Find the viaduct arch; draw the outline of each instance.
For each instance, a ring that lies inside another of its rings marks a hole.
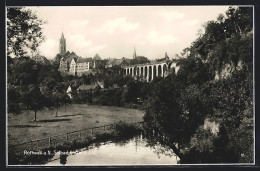
[[[133,77],[139,78],[148,82],[152,81],[155,77],[166,77],[169,73],[171,70],[171,68],[175,68],[176,67],[176,63],[170,62],[170,63],[165,61],[164,62],[160,62],[152,63],[141,64],[126,66],[122,67],[124,68],[124,72],[126,75],[130,75]]]

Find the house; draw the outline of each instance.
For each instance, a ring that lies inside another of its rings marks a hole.
[[[129,65],[129,63],[131,59],[128,59],[124,57],[120,58],[122,59],[118,59],[112,58],[108,59],[106,66],[106,68],[109,68],[115,66],[122,66]]]
[[[47,58],[41,55],[38,54],[34,56],[33,55],[32,60],[36,61],[36,63],[47,64],[47,65],[51,63],[47,60]]]
[[[97,80],[97,84],[101,87],[99,88],[104,89],[104,82],[98,81]]]
[[[88,85],[80,85],[77,90],[78,93],[81,91],[93,92],[94,91],[100,90],[102,88],[98,85],[100,84],[95,83],[94,84]]]
[[[102,60],[100,56],[97,54],[93,57],[94,62],[95,61]]]
[[[93,69],[99,69],[103,64],[104,66],[104,63],[105,61],[101,59],[101,58],[97,53],[93,58]]]
[[[59,71],[63,73],[69,73],[70,71],[71,63],[71,62],[73,59],[75,63],[79,57],[73,52],[71,53],[68,54],[68,55],[61,58],[59,67]],[[71,70],[72,73],[73,71],[75,68]]]
[[[69,87],[68,87],[66,92],[69,97],[72,98],[72,89],[70,85]]]
[[[79,75],[82,75],[84,73],[88,73],[91,71],[89,70],[93,68],[93,60],[90,58],[80,58],[79,60],[78,58],[77,65],[77,71],[76,69],[77,75],[81,76]]]

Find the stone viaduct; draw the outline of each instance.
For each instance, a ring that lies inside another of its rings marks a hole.
[[[138,79],[146,80],[148,82],[152,81],[155,77],[165,77],[171,72],[176,72],[176,63],[171,61],[163,61],[159,62],[153,62],[149,63],[132,65],[128,66],[124,66],[124,74],[129,75]]]

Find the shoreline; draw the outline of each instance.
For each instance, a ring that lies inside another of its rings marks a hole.
[[[139,126],[140,127],[133,125],[135,124],[118,123],[119,126],[114,130],[108,132],[93,134],[95,135],[88,136],[81,140],[76,139],[72,141],[66,141],[61,144],[56,146],[57,147],[51,146],[46,148],[42,148],[37,151],[24,150],[23,149],[23,153],[26,151],[26,154],[30,154],[28,155],[22,154],[20,153],[18,154],[13,151],[9,149],[8,152],[8,165],[32,165],[43,164],[45,163],[56,154],[60,152],[60,155],[67,155],[66,152],[70,153],[77,153],[77,149],[83,148],[84,147],[88,147],[90,144],[95,143],[99,143],[104,141],[115,140],[121,140],[128,139],[141,132],[143,128]],[[120,126],[126,127],[126,129],[124,130],[120,130]],[[124,133],[129,132],[131,134],[126,134]],[[129,129],[133,129],[130,132],[129,131]],[[34,155],[29,155],[32,154]]]

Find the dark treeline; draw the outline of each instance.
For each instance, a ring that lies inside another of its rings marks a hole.
[[[56,117],[58,113],[58,110],[62,105],[71,103],[70,97],[66,94],[66,90],[67,86],[66,82],[59,72],[51,65],[45,65],[34,63],[36,62],[28,57],[21,57],[13,59],[8,57],[8,76],[7,74],[8,82],[7,86],[8,94],[8,113],[14,113],[19,114],[23,110],[31,110],[35,112],[35,116],[34,120],[36,121],[37,119],[36,115],[38,111],[44,108],[56,108]]]

